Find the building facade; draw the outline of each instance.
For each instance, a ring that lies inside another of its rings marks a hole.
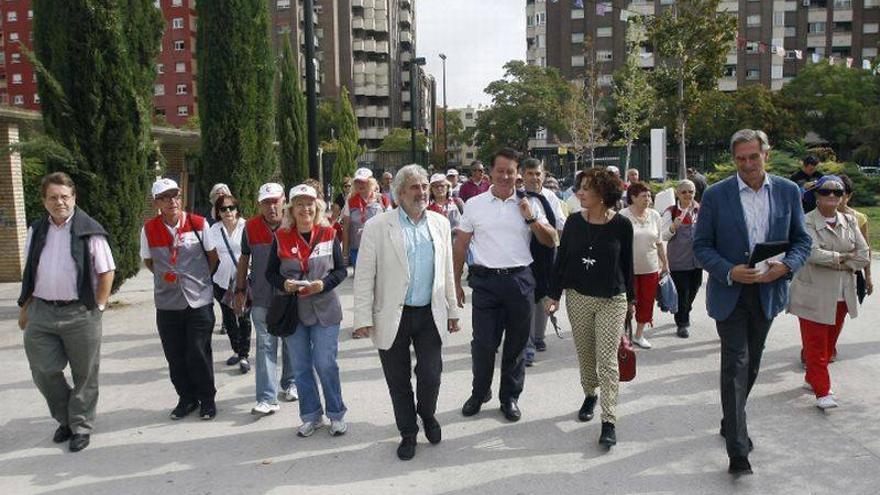
[[[478,148],[471,143],[464,142],[454,147],[450,145],[449,152],[450,165],[458,167],[468,167],[473,161],[477,159]],[[478,116],[486,108],[482,105],[475,106],[470,105],[460,108],[450,109],[450,116],[458,114],[461,121],[462,128],[462,132],[466,135],[475,128]]]

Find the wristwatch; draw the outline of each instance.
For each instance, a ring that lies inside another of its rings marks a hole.
[[[536,222],[536,217],[532,217],[532,218],[524,220],[527,225],[530,225]]]

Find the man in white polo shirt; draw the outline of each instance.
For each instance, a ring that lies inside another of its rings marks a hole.
[[[472,250],[474,262],[469,268],[468,282],[473,291],[473,339],[471,345],[473,373],[472,394],[462,408],[463,416],[478,414],[483,403],[491,398],[491,386],[496,352],[503,339],[500,392],[501,410],[509,421],[518,421],[521,415],[517,402],[523,387],[525,373],[523,351],[528,340],[532,315],[535,281],[529,266],[533,260],[530,251],[530,240],[533,234],[541,244],[550,247],[556,246],[557,231],[548,224],[539,202],[516,192],[515,185],[518,170],[519,154],[511,148],[503,148],[492,157],[490,172],[492,184],[489,190],[470,199],[459,226],[454,247],[455,282],[459,306],[463,306],[464,294],[461,284],[462,270],[469,246]]]

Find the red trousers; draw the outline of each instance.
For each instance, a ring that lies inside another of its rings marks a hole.
[[[635,318],[637,323],[642,323],[653,324],[653,312],[657,290],[659,283],[659,272],[655,272],[645,274],[635,275],[634,280],[634,286],[636,299],[635,304]]]
[[[831,357],[833,353],[847,313],[847,303],[841,300],[837,305],[835,324],[830,325],[799,318],[804,354],[806,361],[806,380],[812,387],[817,398],[828,395],[831,387],[828,366]]]

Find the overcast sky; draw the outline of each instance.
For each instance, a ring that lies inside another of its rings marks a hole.
[[[437,103],[442,106],[442,62],[438,55],[445,52],[447,59],[447,101],[450,108],[491,102],[483,90],[490,82],[503,76],[503,64],[510,60],[525,60],[526,53],[525,28],[525,3],[521,0],[416,0],[417,55],[427,58],[426,70],[437,80]]]

